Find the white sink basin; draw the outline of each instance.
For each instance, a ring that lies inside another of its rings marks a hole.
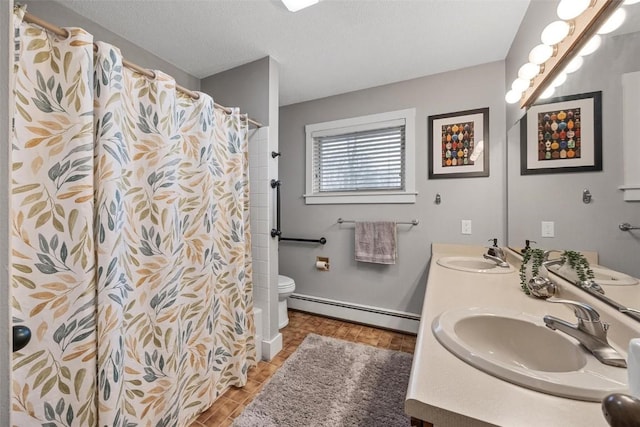
[[[627,392],[627,370],[602,364],[572,338],[544,326],[543,318],[503,308],[469,308],[446,311],[434,319],[432,330],[438,341],[452,353],[467,363],[489,374],[515,384],[546,393],[574,399],[600,402],[607,394]]]
[[[449,256],[447,257],[442,257],[437,260],[437,264],[447,268],[462,271],[478,273],[501,274],[511,273],[515,270],[512,266],[506,267],[500,267],[495,263],[489,260],[484,259],[482,256]]]

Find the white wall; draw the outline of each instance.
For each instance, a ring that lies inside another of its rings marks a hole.
[[[327,238],[325,246],[284,241],[280,243],[280,272],[296,280],[296,293],[409,313],[420,313],[425,289],[431,242],[483,244],[491,237],[505,238],[505,143],[504,62],[495,62],[476,67],[435,75],[282,107],[280,111],[280,177],[282,181],[282,227],[287,237]],[[305,189],[305,125],[327,121],[416,107],[416,174],[417,203],[405,205],[305,205],[303,196]],[[484,107],[490,107],[490,178],[477,178],[427,180],[427,116]],[[338,217],[357,220],[386,220],[407,221],[415,218],[421,222],[416,227],[398,226],[398,261],[396,265],[388,266],[354,262],[354,225],[337,225]],[[330,257],[330,272],[322,272],[314,268],[316,256]],[[461,219],[473,220],[473,235],[460,235]],[[434,204],[435,193],[441,193],[442,204]]]
[[[0,103],[0,133],[3,143],[0,149],[0,202],[0,218],[4,218],[0,223],[0,426],[10,426],[10,386],[11,372],[10,368],[11,354],[11,323],[9,299],[9,269],[8,265],[9,217],[8,195],[9,179],[10,122],[10,107],[13,103],[13,99],[10,95],[11,68],[13,49],[13,28],[11,24],[12,20],[13,0],[0,2],[0,100],[5,100]]]

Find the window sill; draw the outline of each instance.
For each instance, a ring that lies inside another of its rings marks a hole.
[[[417,193],[413,192],[403,192],[399,193],[386,193],[382,194],[378,193],[355,193],[345,194],[335,193],[304,195],[305,199],[305,204],[410,204],[416,202]]]
[[[625,185],[617,187],[624,192],[624,201],[631,202],[635,202],[640,201],[640,184],[635,185]]]

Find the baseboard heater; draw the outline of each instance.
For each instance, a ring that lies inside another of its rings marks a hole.
[[[417,333],[419,327],[420,315],[411,313],[358,304],[312,296],[294,293],[289,299],[288,305],[291,308],[341,319],[385,328],[404,332]]]

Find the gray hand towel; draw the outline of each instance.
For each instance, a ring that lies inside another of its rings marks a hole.
[[[378,222],[356,222],[355,227],[355,261],[384,264],[395,264],[397,251],[396,234],[396,222],[380,221]]]

